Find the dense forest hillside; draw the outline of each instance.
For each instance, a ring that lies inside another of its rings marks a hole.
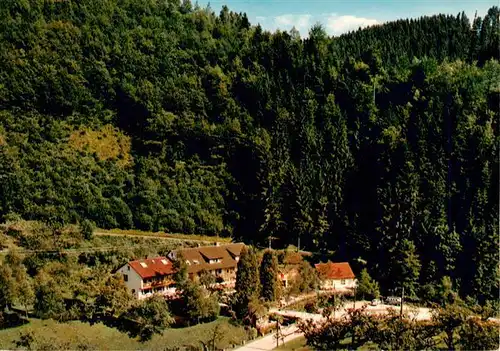
[[[271,234],[280,246],[293,243],[317,252],[332,252],[335,259],[366,261],[371,274],[386,288],[403,285],[409,294],[432,294],[434,285],[448,275],[461,292],[484,301],[498,296],[498,127],[500,94],[499,35],[499,7],[472,21],[463,14],[398,21],[330,38],[320,26],[313,27],[307,39],[301,39],[296,31],[270,33],[250,24],[245,14],[237,14],[224,7],[218,16],[209,8],[194,7],[189,1],[121,0],[6,0],[0,2],[0,217],[4,220],[17,214],[27,219],[73,223],[89,218],[99,226],[232,236],[254,243],[264,243]]]

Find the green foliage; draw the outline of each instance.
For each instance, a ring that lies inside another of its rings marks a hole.
[[[93,312],[89,315],[88,311],[85,317],[86,319],[90,317],[91,322],[102,321],[108,321],[117,318],[128,310],[133,300],[133,298],[124,283],[122,277],[116,275],[108,276],[107,279],[101,279],[100,284],[94,291],[90,290],[90,296],[94,295],[96,297],[93,301]],[[160,304],[156,300],[155,304]]]
[[[198,273],[199,277],[199,283],[206,289],[207,289],[211,288],[212,285],[216,283],[216,278],[213,274],[206,270],[203,270]]]
[[[304,333],[308,345],[320,350],[353,349],[369,347],[371,349],[375,346],[384,350],[429,350],[439,348],[439,344],[444,342],[449,350],[454,350],[457,346],[465,350],[489,350],[498,348],[499,344],[498,336],[499,326],[497,322],[486,322],[476,318],[467,318],[467,313],[462,307],[453,304],[453,308],[449,306],[445,310],[441,309],[436,310],[432,321],[421,321],[410,317],[406,312],[401,316],[398,310],[390,309],[387,315],[372,316],[365,309],[351,310],[339,318],[333,318],[330,313],[324,314],[327,318],[320,323],[311,321],[302,321],[299,325],[299,329]],[[352,339],[350,343],[346,340],[350,335]]]
[[[35,291],[35,298],[34,309],[37,316],[43,319],[61,319],[62,316],[66,309],[63,296],[60,287],[52,278],[40,276],[37,279]]]
[[[128,332],[133,336],[139,336],[141,341],[149,340],[155,334],[160,334],[173,323],[173,318],[170,314],[167,304],[163,296],[155,295],[138,303],[127,311],[123,318],[131,319],[135,323],[135,327]]]
[[[377,299],[380,295],[379,286],[377,282],[371,278],[365,267],[360,273],[359,277],[356,291],[357,295],[364,299]]]
[[[307,340],[307,344],[317,350],[338,350],[346,348],[340,343],[349,335],[350,327],[344,317],[339,319],[331,319],[326,323],[319,326],[315,323],[307,322],[301,322],[299,325],[300,330],[304,333],[304,335]]]
[[[458,297],[456,292],[453,288],[453,284],[450,277],[448,276],[444,276],[441,281],[441,284],[438,286],[439,290],[439,302],[440,302],[442,306],[446,306],[448,304],[452,304],[456,302]]]
[[[216,348],[221,349],[227,349],[233,344],[239,345],[243,341],[248,339],[248,334],[243,327],[232,324],[227,318],[220,318],[214,322],[201,324],[192,327],[180,328],[168,328],[161,334],[155,334],[151,340],[143,343],[136,339],[100,323],[93,325],[76,321],[61,323],[55,321],[34,319],[28,324],[19,327],[0,330],[0,347],[7,350],[25,348],[16,345],[24,334],[31,334],[30,340],[34,340],[31,349],[60,350],[100,350],[104,349],[123,350],[136,350],[140,349],[159,350],[198,349],[201,341],[209,344],[213,338],[215,328],[225,334],[216,340]]]
[[[488,322],[482,321],[476,318],[469,318],[459,331],[460,338],[458,342],[462,350],[497,350],[500,344],[499,339],[500,325],[496,322]]]
[[[405,289],[405,295],[412,297],[416,296],[421,268],[421,264],[416,253],[416,248],[414,244],[407,240],[403,240],[400,246],[399,252],[394,262],[396,266],[395,270],[400,278],[402,287]]]
[[[298,276],[292,283],[291,290],[295,293],[306,293],[311,292],[317,289],[319,285],[319,278],[316,270],[312,267],[310,263],[306,261],[302,261],[299,266],[299,272]]]
[[[306,40],[301,40],[295,31],[270,33],[249,24],[247,16],[225,9],[219,13],[184,2],[144,1],[33,1],[26,3],[0,1],[0,108],[0,219],[5,221],[17,214],[28,220],[82,223],[87,218],[99,227],[229,236],[262,245],[271,234],[283,245],[295,244],[312,251],[333,252],[345,261],[361,257],[377,268],[370,271],[384,292],[400,281],[411,296],[418,293],[417,286],[438,286],[442,276],[451,276],[460,296],[474,296],[480,303],[497,298],[499,252],[495,244],[498,231],[498,152],[499,8],[495,6],[472,22],[463,14],[404,19],[330,38],[320,26],[314,27]],[[32,249],[58,250],[73,246],[77,236],[45,228],[36,235],[19,239],[22,246]]]
[[[439,329],[431,323],[418,321],[412,319],[406,314],[401,316],[398,311],[391,309],[386,317],[378,319],[375,327],[370,332],[372,336],[372,340],[381,348],[385,350],[412,350],[433,349],[437,343],[436,337],[439,333]]]
[[[181,297],[183,305],[183,312],[191,324],[197,324],[201,322],[206,322],[215,320],[219,314],[219,305],[216,296],[210,294],[202,287],[198,283],[188,282],[183,289]]]
[[[451,303],[453,304],[448,304],[444,307],[440,307],[435,310],[432,317],[433,321],[440,331],[445,332],[444,342],[449,350],[454,350],[457,342],[457,333],[465,324],[471,314],[471,311],[462,305],[457,303]]]
[[[252,247],[243,247],[240,254],[240,258],[237,266],[237,270],[234,300],[234,309],[238,317],[241,318],[245,317],[249,311],[249,304],[260,296],[260,290],[259,269],[257,255],[255,251]]]
[[[12,278],[12,271],[7,265],[3,264],[0,267],[0,307],[2,311],[13,304],[15,297],[15,283]]]
[[[28,350],[64,350],[69,348],[67,344],[59,342],[56,338],[46,338],[35,334],[32,330],[28,330],[23,332],[15,342],[16,347]],[[86,349],[86,344],[82,343],[77,346],[82,349]]]
[[[80,225],[80,231],[82,235],[86,240],[90,240],[92,237],[94,230],[94,224],[90,221],[86,219],[82,221],[82,222]]]
[[[176,258],[173,263],[173,267],[175,272],[173,277],[176,284],[176,287],[178,291],[182,291],[189,282],[188,281],[188,267],[186,261],[180,253]]]
[[[264,252],[259,272],[260,272],[261,296],[265,301],[275,301],[279,298],[280,292],[280,285],[278,279],[278,261],[276,255],[273,251],[269,250]]]

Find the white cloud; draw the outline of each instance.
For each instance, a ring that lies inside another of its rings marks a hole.
[[[279,16],[273,17],[257,16],[256,19],[265,29],[272,31],[279,29],[284,31],[288,31],[294,27],[299,31],[302,37],[307,37],[310,28],[317,23],[321,23],[324,27],[326,32],[330,35],[339,35],[356,29],[381,23],[375,19],[346,15],[340,16],[331,12],[331,14],[323,14],[314,16],[309,14],[284,14]]]
[[[356,30],[360,27],[365,27],[375,25],[381,23],[375,19],[371,19],[362,17],[358,17],[349,15],[339,16],[333,14],[328,16],[325,24],[326,30],[330,35],[338,35],[354,30]]]
[[[274,23],[276,28],[284,30],[289,30],[294,27],[302,33],[302,31],[307,31],[311,25],[310,22],[312,16],[308,14],[298,15],[286,14],[280,16],[274,17]]]

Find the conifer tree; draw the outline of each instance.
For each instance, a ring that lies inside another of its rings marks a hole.
[[[241,318],[245,316],[248,312],[248,304],[260,296],[260,291],[259,270],[257,256],[253,248],[243,247],[237,267],[237,273],[235,289],[236,291],[234,298],[235,298],[234,305],[237,316]]]
[[[176,288],[178,291],[183,290],[186,285],[187,283],[188,285],[188,271],[187,273],[188,268],[187,264],[182,254],[179,254],[174,261],[173,265],[174,271],[175,269],[174,277],[173,277],[176,284]]]
[[[370,299],[374,299],[378,298],[380,294],[379,290],[379,286],[377,282],[371,278],[366,268],[363,268],[360,274],[356,291],[358,295],[364,298]]]
[[[280,287],[278,279],[278,262],[275,252],[270,250],[266,250],[263,256],[260,268],[261,297],[267,301],[274,301],[278,299],[279,295]]]

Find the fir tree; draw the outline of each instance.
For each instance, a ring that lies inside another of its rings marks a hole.
[[[235,311],[240,318],[244,317],[248,312],[248,307],[250,302],[259,297],[260,291],[259,270],[257,256],[253,248],[243,247],[240,254],[240,258],[238,263],[235,290],[236,290],[234,303]]]
[[[365,299],[365,298],[370,299],[374,299],[378,298],[380,294],[379,290],[379,286],[377,282],[371,278],[366,268],[363,268],[361,272],[360,271],[360,276],[358,282],[356,291],[358,295]]]
[[[263,256],[260,268],[261,297],[267,301],[276,301],[279,297],[279,292],[278,269],[278,261],[274,251],[266,250]]]
[[[178,291],[182,291],[188,282],[188,266],[182,254],[179,254],[174,261],[173,266],[175,272],[173,277],[176,284],[176,288]]]

